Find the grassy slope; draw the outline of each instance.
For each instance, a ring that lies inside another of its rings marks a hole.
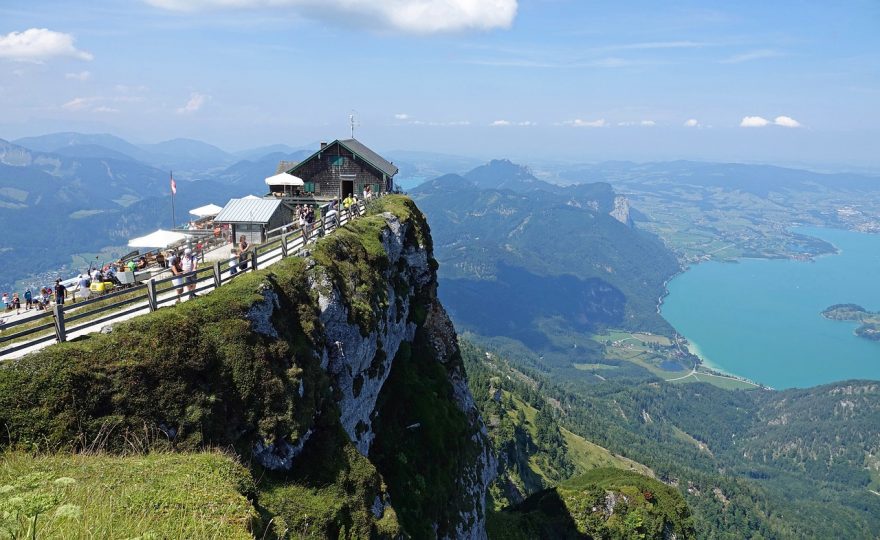
[[[215,453],[177,454],[157,454],[127,457],[74,455],[38,456],[8,452],[0,455],[0,537],[23,537],[29,532],[38,538],[196,538],[245,539],[253,537],[252,531],[258,520],[256,511],[245,495],[253,492],[253,484],[248,471],[228,457]],[[32,530],[35,516],[36,531]]]
[[[650,468],[632,460],[619,456],[600,446],[590,442],[566,429],[560,428],[566,444],[568,455],[579,474],[596,468],[607,467],[631,470],[650,476],[654,475]],[[525,426],[532,438],[537,436],[535,421],[537,411],[534,407],[505,391],[505,397],[511,396],[517,409],[524,412],[526,422]],[[552,472],[544,471],[537,460],[532,460],[530,464],[535,473],[548,480],[554,476]],[[516,411],[509,411],[510,417],[516,419]]]

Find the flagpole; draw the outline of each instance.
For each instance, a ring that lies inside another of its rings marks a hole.
[[[175,213],[174,200],[176,189],[173,177],[173,171],[170,171],[171,187],[171,197],[172,219],[172,231],[176,226]]]

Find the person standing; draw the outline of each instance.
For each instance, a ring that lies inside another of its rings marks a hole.
[[[83,300],[89,299],[90,293],[90,281],[87,275],[83,274],[79,275],[78,289],[80,294]]]
[[[54,290],[55,298],[55,304],[63,306],[67,295],[67,291],[66,287],[62,284],[60,279],[56,279]]]
[[[238,273],[238,264],[239,262],[238,257],[238,253],[236,248],[232,248],[230,258],[228,262],[229,269],[230,273],[230,276],[234,275]]]
[[[189,300],[197,296],[194,291],[196,287],[197,277],[195,273],[197,269],[197,262],[196,257],[191,248],[187,247],[184,251],[182,262],[182,269],[186,277],[186,287],[189,292]]]
[[[33,306],[33,297],[30,288],[27,288],[24,294],[25,301],[26,305],[26,310],[30,310]]]
[[[355,203],[355,200],[352,194],[348,194],[343,200],[343,205],[344,209],[350,213],[351,206]]]
[[[172,283],[176,290],[177,298],[175,304],[180,303],[184,287],[184,280],[182,262],[181,258],[175,253],[174,253],[169,260],[169,267],[173,276]]]
[[[241,235],[240,240],[238,245],[238,249],[239,271],[244,271],[248,268],[247,257],[247,251],[250,246],[245,235]]]
[[[16,311],[16,315],[20,314],[21,303],[20,300],[19,296],[17,292],[14,292],[12,298],[12,306]]]

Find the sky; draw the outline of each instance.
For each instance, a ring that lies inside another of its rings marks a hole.
[[[300,146],[349,136],[349,114],[356,115],[356,137],[374,148],[428,151],[489,158],[578,161],[695,159],[880,170],[880,0],[698,2],[694,1],[498,0],[5,0],[0,5],[0,138],[9,139],[60,131],[114,134],[135,142],[148,143],[181,137],[200,139],[232,151],[279,143]]]

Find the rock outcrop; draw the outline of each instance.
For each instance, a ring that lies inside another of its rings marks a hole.
[[[619,195],[614,197],[614,206],[609,215],[631,228],[634,224],[633,220],[630,214],[630,209],[628,199],[624,196]]]

